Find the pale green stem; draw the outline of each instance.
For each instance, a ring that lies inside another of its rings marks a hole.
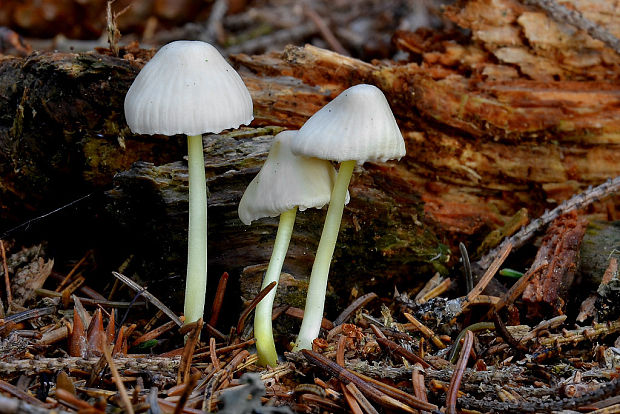
[[[272,311],[274,299],[276,294],[277,284],[259,303],[256,308],[254,320],[254,335],[256,339],[256,345],[258,357],[258,364],[262,366],[270,365],[274,368],[277,364],[277,354],[273,337],[272,326]],[[270,261],[262,283],[261,290],[274,281],[278,282],[280,277],[281,271],[287,252],[296,216],[297,206],[292,209],[284,212],[280,216],[279,225]]]
[[[207,198],[202,136],[188,136],[188,160],[189,182],[189,213],[188,246],[188,260],[184,311],[186,324],[194,322],[203,317],[207,279]]]
[[[333,189],[320,241],[317,250],[310,277],[303,319],[298,337],[293,350],[298,351],[302,349],[312,349],[312,341],[318,337],[323,316],[324,304],[330,266],[339,230],[349,183],[357,161],[345,161],[341,163]]]

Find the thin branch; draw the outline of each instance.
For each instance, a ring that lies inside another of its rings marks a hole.
[[[592,38],[597,39],[603,42],[617,53],[620,54],[620,40],[605,28],[583,16],[579,11],[570,9],[559,3],[555,0],[526,0],[526,3],[537,6],[545,11],[554,19],[561,22],[569,24],[588,33]]]
[[[538,231],[561,215],[571,211],[583,208],[620,190],[620,175],[594,188],[590,187],[585,191],[570,198],[559,205],[551,211],[547,211],[539,218],[533,221],[512,236],[506,239],[499,245],[486,254],[476,262],[474,268],[480,271],[488,268],[490,264],[497,256],[502,249],[508,244],[512,244],[514,249],[521,247]]]
[[[117,272],[111,272],[116,278],[120,280],[128,286],[135,291],[139,293],[164,313],[179,326],[182,326],[183,324],[179,317],[153,295],[144,288],[129,278]]]
[[[322,17],[306,2],[302,2],[303,10],[304,14],[315,24],[319,32],[323,38],[329,45],[331,49],[340,54],[346,56],[351,56],[341,43],[336,37],[331,30]]]
[[[50,414],[50,409],[33,405],[26,402],[22,400],[10,398],[0,395],[0,412],[7,414]],[[71,412],[63,410],[57,408],[52,411],[56,414],[71,414]]]

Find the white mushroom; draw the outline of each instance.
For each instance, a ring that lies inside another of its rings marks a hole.
[[[262,289],[279,279],[291,236],[297,209],[320,208],[329,202],[331,193],[336,176],[336,172],[329,161],[301,156],[297,156],[292,153],[290,147],[298,131],[283,131],[275,137],[267,159],[260,171],[248,186],[240,202],[238,211],[241,221],[248,225],[253,221],[265,217],[280,216],[278,229],[270,261],[263,280]],[[255,310],[254,329],[259,360],[259,364],[277,366],[277,355],[273,338],[271,320],[273,303],[276,291],[275,287],[260,301]]]
[[[354,167],[367,161],[376,161],[383,162],[390,159],[399,159],[405,155],[405,147],[403,138],[387,101],[381,90],[374,86],[362,84],[354,86],[346,90],[312,116],[302,127],[292,145],[292,153],[341,162],[316,255],[310,278],[303,320],[298,337],[293,350],[311,349],[313,340],[318,337],[323,313],[329,270],[340,226],[347,191]]]
[[[188,135],[189,207],[188,260],[185,303],[185,323],[191,323],[203,317],[207,275],[207,202],[202,133],[217,133],[225,129],[238,127],[251,122],[253,109],[251,97],[241,78],[212,45],[204,42],[194,41],[177,41],[163,46],[144,67],[134,81],[126,95],[124,106],[127,123],[132,131],[139,134]]]

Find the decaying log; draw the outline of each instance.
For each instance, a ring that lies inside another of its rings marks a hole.
[[[408,190],[409,185],[401,174],[406,170],[393,163],[385,164],[367,164],[355,172],[350,188],[351,199],[344,218],[333,266],[333,273],[338,294],[347,296],[352,285],[363,291],[382,288],[386,278],[403,282],[411,273],[423,271],[423,265],[439,270],[446,259],[447,251],[424,221],[418,196]],[[250,226],[243,225],[237,216],[237,207],[243,192],[266,158],[273,135],[282,128],[245,129],[224,135],[204,136],[205,161],[209,191],[208,210],[209,271],[213,276],[225,271],[238,275],[246,266],[251,268],[244,274],[252,280],[242,280],[244,297],[251,298],[257,291],[264,272],[252,268],[269,261],[279,218],[257,220]],[[186,256],[187,208],[187,165],[183,161],[158,166],[141,162],[115,177],[113,190],[108,192],[110,199],[109,211],[132,233],[133,246],[139,246],[140,253],[148,252],[148,262],[142,268],[155,274],[165,269],[174,274],[182,274]],[[325,210],[309,209],[298,214],[284,269],[294,277],[278,288],[286,291],[289,304],[303,307],[304,295],[301,281],[309,274],[325,215]]]
[[[560,80],[607,80],[618,79],[620,66],[620,56],[613,49],[602,42],[591,37],[587,33],[561,21],[543,10],[516,0],[474,0],[455,6],[449,6],[446,11],[446,16],[460,26],[471,30],[471,35],[476,47],[489,52],[498,60],[501,67],[514,66],[530,79],[547,81]],[[617,5],[612,2],[603,2],[587,0],[556,0],[558,4],[579,13],[593,23],[617,38],[620,38],[619,12]]]
[[[377,84],[386,92],[406,138],[407,155],[398,167],[406,166],[407,182],[423,199],[425,212],[446,232],[473,234],[485,226],[494,226],[516,212],[518,206],[534,207],[532,214],[539,214],[544,207],[568,197],[588,185],[598,183],[620,173],[620,164],[616,161],[620,155],[620,91],[615,83],[600,81],[566,82],[543,82],[523,79],[500,81],[475,81],[454,73],[443,78],[433,79],[424,67],[418,65],[370,64],[310,46],[302,48],[290,47],[280,56],[273,54],[253,57],[241,56],[233,57],[253,94],[259,124],[269,124],[281,119],[287,127],[299,127],[306,118],[346,87],[363,81]]]
[[[95,188],[103,188],[110,185],[112,177],[116,172],[128,169],[137,160],[167,162],[178,159],[185,147],[182,141],[154,136],[132,136],[124,121],[123,110],[124,95],[139,70],[131,61],[94,53],[73,54],[53,53],[35,53],[26,58],[0,57],[0,218],[5,223],[24,219],[35,213],[24,214],[24,210],[40,212],[59,205]]]
[[[471,39],[455,33],[397,33],[394,43],[412,56],[410,62],[364,62],[311,46],[286,48],[283,52],[255,56],[237,55],[232,58],[253,95],[255,111],[254,127],[273,125],[297,129],[312,114],[347,87],[362,82],[375,84],[385,91],[406,140],[407,155],[398,163],[364,165],[354,179],[334,271],[351,277],[369,275],[377,281],[397,276],[410,282],[420,263],[440,267],[447,257],[443,244],[452,247],[467,237],[474,243],[525,206],[532,217],[580,190],[620,174],[620,118],[619,57],[600,42],[557,23],[541,11],[513,0],[472,0],[450,9],[447,16],[473,33]],[[132,135],[124,125],[122,104],[125,91],[151,53],[124,49],[121,59],[95,53],[69,54],[37,53],[26,58],[0,57],[0,217],[22,220],[24,207],[34,211],[94,189],[109,190],[114,173],[128,170],[116,177],[107,210],[125,227],[116,237],[143,240],[143,259],[164,267],[151,267],[159,273],[181,274],[185,255],[186,180],[184,139]],[[238,269],[267,260],[275,219],[245,229],[236,218],[236,202],[267,152],[273,129],[252,132],[205,137],[210,196],[210,258],[214,271]],[[322,211],[301,216],[287,265],[292,275],[305,276],[322,222]],[[574,5],[617,36],[618,10],[590,10],[592,3],[586,0]]]

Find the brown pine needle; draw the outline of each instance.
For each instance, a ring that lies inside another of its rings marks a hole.
[[[340,366],[334,362],[326,358],[322,355],[309,350],[302,350],[301,353],[308,361],[326,371],[337,378],[341,381],[347,383],[352,382],[368,397],[377,403],[383,406],[403,410],[412,413],[416,412],[409,406],[404,404],[374,387],[360,377]],[[410,397],[414,407],[419,409],[434,410],[438,409],[436,405],[420,401],[413,397]]]
[[[386,348],[391,352],[398,355],[413,363],[417,363],[421,364],[425,368],[430,367],[430,364],[425,361],[420,357],[407,350],[396,343],[386,338],[384,334],[374,325],[371,325],[371,328],[375,334],[377,342],[382,346]]]
[[[352,315],[359,309],[378,297],[376,293],[370,292],[358,298],[349,305],[332,323],[336,326],[340,325],[343,323]]]
[[[276,281],[272,282],[259,292],[258,294],[250,303],[245,309],[240,316],[236,329],[237,335],[241,334],[245,326],[245,322],[247,318],[251,312],[266,295],[277,285]]]
[[[215,327],[217,324],[219,318],[219,314],[222,306],[229,276],[228,272],[224,272],[219,280],[218,285],[212,307],[211,316],[209,320],[208,324]]]
[[[421,333],[432,341],[438,348],[443,349],[447,347],[441,340],[434,332],[419,321],[412,315],[407,312],[403,313],[407,320],[415,326]]]
[[[419,364],[415,364],[412,370],[412,384],[415,396],[422,401],[428,402],[427,392],[424,381],[424,377],[422,373],[422,366]],[[422,413],[427,413],[426,411],[422,411]]]
[[[364,411],[369,414],[378,414],[378,411],[374,407],[368,400],[354,384],[351,382],[344,387],[355,399],[359,406],[363,407]]]
[[[446,408],[446,414],[457,414],[456,403],[461,382],[472,348],[474,339],[474,335],[471,331],[467,331],[463,344],[460,355],[453,374],[447,391]]]
[[[461,313],[465,311],[470,304],[473,303],[474,299],[482,293],[488,284],[495,275],[509,254],[512,249],[512,243],[506,243],[502,248],[496,258],[491,264],[475,287],[467,294],[462,305]]]
[[[185,383],[185,386],[179,400],[176,405],[174,410],[174,414],[181,414],[184,410],[186,404],[197,382],[201,375],[199,372],[191,375]]]
[[[60,283],[54,291],[59,292],[63,290],[63,288],[67,286],[71,280],[73,276],[79,267],[84,263],[91,253],[90,249],[84,255],[72,268],[66,276]]]
[[[3,241],[0,239],[0,251],[2,256],[3,264],[3,270],[4,276],[5,286],[7,297],[7,309],[11,307],[12,297],[10,283],[8,267],[7,262],[6,253]]]
[[[186,325],[182,328],[191,328],[191,330],[186,341],[181,358],[181,360],[177,374],[177,385],[182,382],[186,383],[190,381],[190,372],[191,364],[196,345],[198,343],[203,325],[203,321],[201,317],[198,321]]]
[[[164,333],[174,328],[177,324],[173,321],[169,321],[137,338],[132,344],[133,347],[137,346],[147,341],[157,338]]]
[[[219,370],[221,366],[216,354],[216,341],[214,337],[210,337],[209,348],[211,361],[215,370]]]

